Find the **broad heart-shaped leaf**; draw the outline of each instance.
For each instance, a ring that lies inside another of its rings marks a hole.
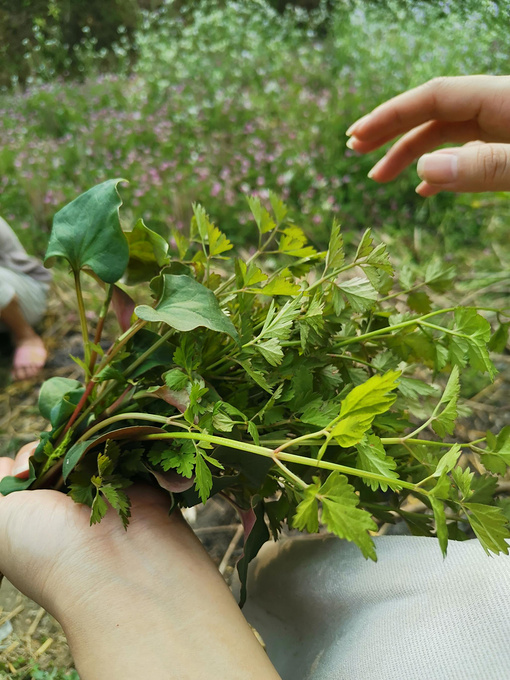
[[[234,325],[221,309],[217,299],[213,292],[189,276],[183,275],[170,275],[165,274],[157,281],[160,289],[159,301],[155,309],[145,305],[141,305],[135,308],[135,314],[141,319],[153,322],[163,322],[180,331],[186,332],[202,326],[215,331],[228,334],[237,341],[238,335]]]
[[[26,479],[21,479],[11,476],[4,477],[0,482],[0,494],[5,496],[11,493],[28,489],[34,481],[36,477],[35,471],[32,462],[29,460],[29,477]]]
[[[90,269],[104,282],[113,283],[121,278],[129,261],[129,248],[127,240],[120,227],[119,211],[122,201],[117,191],[117,185],[125,180],[118,178],[103,182],[84,193],[56,213],[44,262],[46,266],[51,267],[58,256],[66,258],[75,274],[85,267]]]
[[[137,283],[150,281],[155,276],[157,276],[161,268],[170,262],[168,251],[169,246],[166,240],[161,236],[147,227],[142,219],[138,219],[132,230],[125,233],[129,246],[129,260],[126,272],[126,285],[133,285]]]
[[[58,427],[64,420],[70,416],[82,395],[84,390],[82,384],[75,380],[56,376],[45,381],[41,387],[38,400],[38,405],[41,415],[50,422],[54,427]]]

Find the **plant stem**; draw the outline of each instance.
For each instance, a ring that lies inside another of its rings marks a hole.
[[[127,377],[140,365],[158,348],[174,333],[174,329],[170,328],[166,333],[161,336],[158,340],[133,362],[128,366],[124,374]]]
[[[105,320],[112,298],[114,290],[114,284],[107,284],[107,294],[100,312],[96,329],[94,340],[94,344],[99,344],[101,338]],[[96,350],[93,350],[90,358],[89,369],[89,373],[92,374],[94,369],[95,363],[97,358],[97,354]]]
[[[115,422],[131,420],[141,420],[160,423],[165,425],[169,424],[169,419],[170,418],[153,414],[133,412],[134,413],[129,412],[123,413],[112,416],[94,425],[83,434],[77,441],[78,442],[86,441],[94,434],[98,431],[107,427]]]
[[[279,446],[274,450],[275,455],[279,455],[280,452],[289,447],[294,445],[299,444],[310,439],[316,439],[324,435],[328,435],[326,430],[321,430],[319,431],[303,435],[294,439],[288,440]]]
[[[455,311],[456,307],[451,307],[431,312],[425,315],[390,326],[367,333],[356,336],[350,337],[338,343],[337,347],[341,347],[379,336],[389,334],[396,330],[398,330],[415,325],[419,325],[424,320],[436,315],[449,313]],[[441,327],[436,327],[445,332],[449,330]]]
[[[430,495],[426,490],[418,488],[414,484],[400,480],[390,479],[382,475],[352,468],[327,461],[319,461],[314,459],[283,452],[278,454],[272,449],[243,442],[207,434],[191,432],[173,432],[169,433],[151,434],[140,437],[138,441],[150,441],[164,439],[184,439],[196,441],[202,441],[252,453],[269,458],[276,462],[276,458],[286,462],[304,465],[314,468],[320,468],[340,472],[344,474],[385,483],[418,492],[424,495]]]
[[[74,278],[78,309],[84,348],[84,362],[86,367],[85,374],[85,379],[88,380],[90,376],[90,347],[86,317],[79,271],[74,271]]]
[[[97,369],[94,376],[87,385],[85,394],[84,395],[85,399],[81,399],[70,419],[73,423],[76,418],[76,425],[82,422],[92,410],[114,387],[116,383],[113,383],[106,388],[99,398],[92,402],[78,419],[77,416],[91,392],[95,384],[94,377],[97,377],[104,367],[110,363],[113,358],[128,341],[137,332],[146,325],[147,321],[137,320],[129,329],[120,336],[112,346],[103,359]]]

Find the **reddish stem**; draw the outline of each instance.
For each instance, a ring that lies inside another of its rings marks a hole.
[[[93,380],[90,380],[86,387],[84,392],[76,407],[71,416],[63,432],[64,436],[71,427],[75,421],[90,395],[95,384]]]

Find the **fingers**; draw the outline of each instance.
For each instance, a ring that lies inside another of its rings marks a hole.
[[[352,125],[346,133],[365,143],[375,142],[388,137],[393,138],[429,121],[460,122],[475,120],[489,128],[494,127],[495,141],[508,138],[508,117],[501,111],[510,104],[510,76],[461,76],[449,78],[437,78],[397,96],[382,104]]]
[[[29,459],[34,453],[38,445],[38,442],[30,442],[21,448],[15,458],[11,474],[20,479],[27,479],[29,476]]]
[[[27,479],[29,476],[29,459],[33,454],[39,442],[31,442],[31,443],[24,445],[19,451],[14,460],[4,457],[0,458],[0,481],[7,476],[13,476],[22,479]]]
[[[483,134],[475,120],[464,123],[446,123],[438,121],[433,121],[424,124],[404,135],[401,139],[397,141],[381,160],[373,167],[369,174],[370,178],[378,182],[388,182],[394,179],[407,167],[421,156],[432,151],[445,143],[454,143],[461,144],[470,140],[482,138]],[[359,150],[355,143],[350,146],[357,151]]]
[[[0,460],[0,481],[5,477],[12,475],[12,470],[14,462],[11,458],[2,457]]]
[[[422,183],[418,186],[417,191],[420,195],[425,197],[434,195],[440,191],[463,192],[510,191],[510,146],[503,144],[489,144],[479,143],[467,145],[463,147],[446,149],[422,156],[418,163],[417,171]]]

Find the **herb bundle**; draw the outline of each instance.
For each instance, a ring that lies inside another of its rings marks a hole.
[[[255,197],[248,201],[260,239],[257,250],[247,258],[232,255],[233,246],[200,205],[194,205],[189,235],[173,233],[174,249],[140,220],[129,230],[122,230],[119,212],[118,178],[92,188],[56,213],[45,261],[49,267],[59,258],[67,260],[74,278],[84,346],[83,382],[57,377],[49,378],[40,390],[39,409],[49,423],[31,460],[29,479],[7,478],[0,483],[0,494],[44,487],[57,488],[91,508],[91,523],[99,522],[111,505],[126,527],[131,513],[127,487],[138,481],[166,488],[174,507],[190,507],[220,493],[238,509],[246,530],[245,554],[237,567],[244,584],[248,563],[271,535],[277,538],[284,524],[315,533],[321,524],[340,537],[356,543],[366,558],[376,559],[372,534],[380,524],[402,518],[414,535],[436,535],[444,554],[449,539],[463,539],[473,530],[487,552],[508,552],[509,524],[497,495],[497,475],[505,473],[510,449],[510,427],[476,441],[460,442],[453,437],[458,411],[459,371],[467,365],[494,378],[495,369],[489,356],[490,324],[474,307],[434,308],[428,291],[442,292],[451,287],[454,270],[435,260],[417,274],[404,265],[396,277],[384,244],[375,244],[368,229],[350,256],[345,250],[339,225],[334,221],[327,252],[318,252],[288,216],[287,207],[271,193],[271,212]],[[106,292],[91,339],[80,284],[84,272],[93,275]],[[122,332],[106,352],[100,343],[104,321],[110,307],[116,312]],[[136,304],[142,285],[150,283],[154,304]],[[406,502],[411,497],[421,500],[429,512],[412,512]],[[469,461],[474,454],[486,472],[472,470]],[[435,382],[442,373],[449,376],[443,390]],[[499,330],[492,344],[506,343]]]

